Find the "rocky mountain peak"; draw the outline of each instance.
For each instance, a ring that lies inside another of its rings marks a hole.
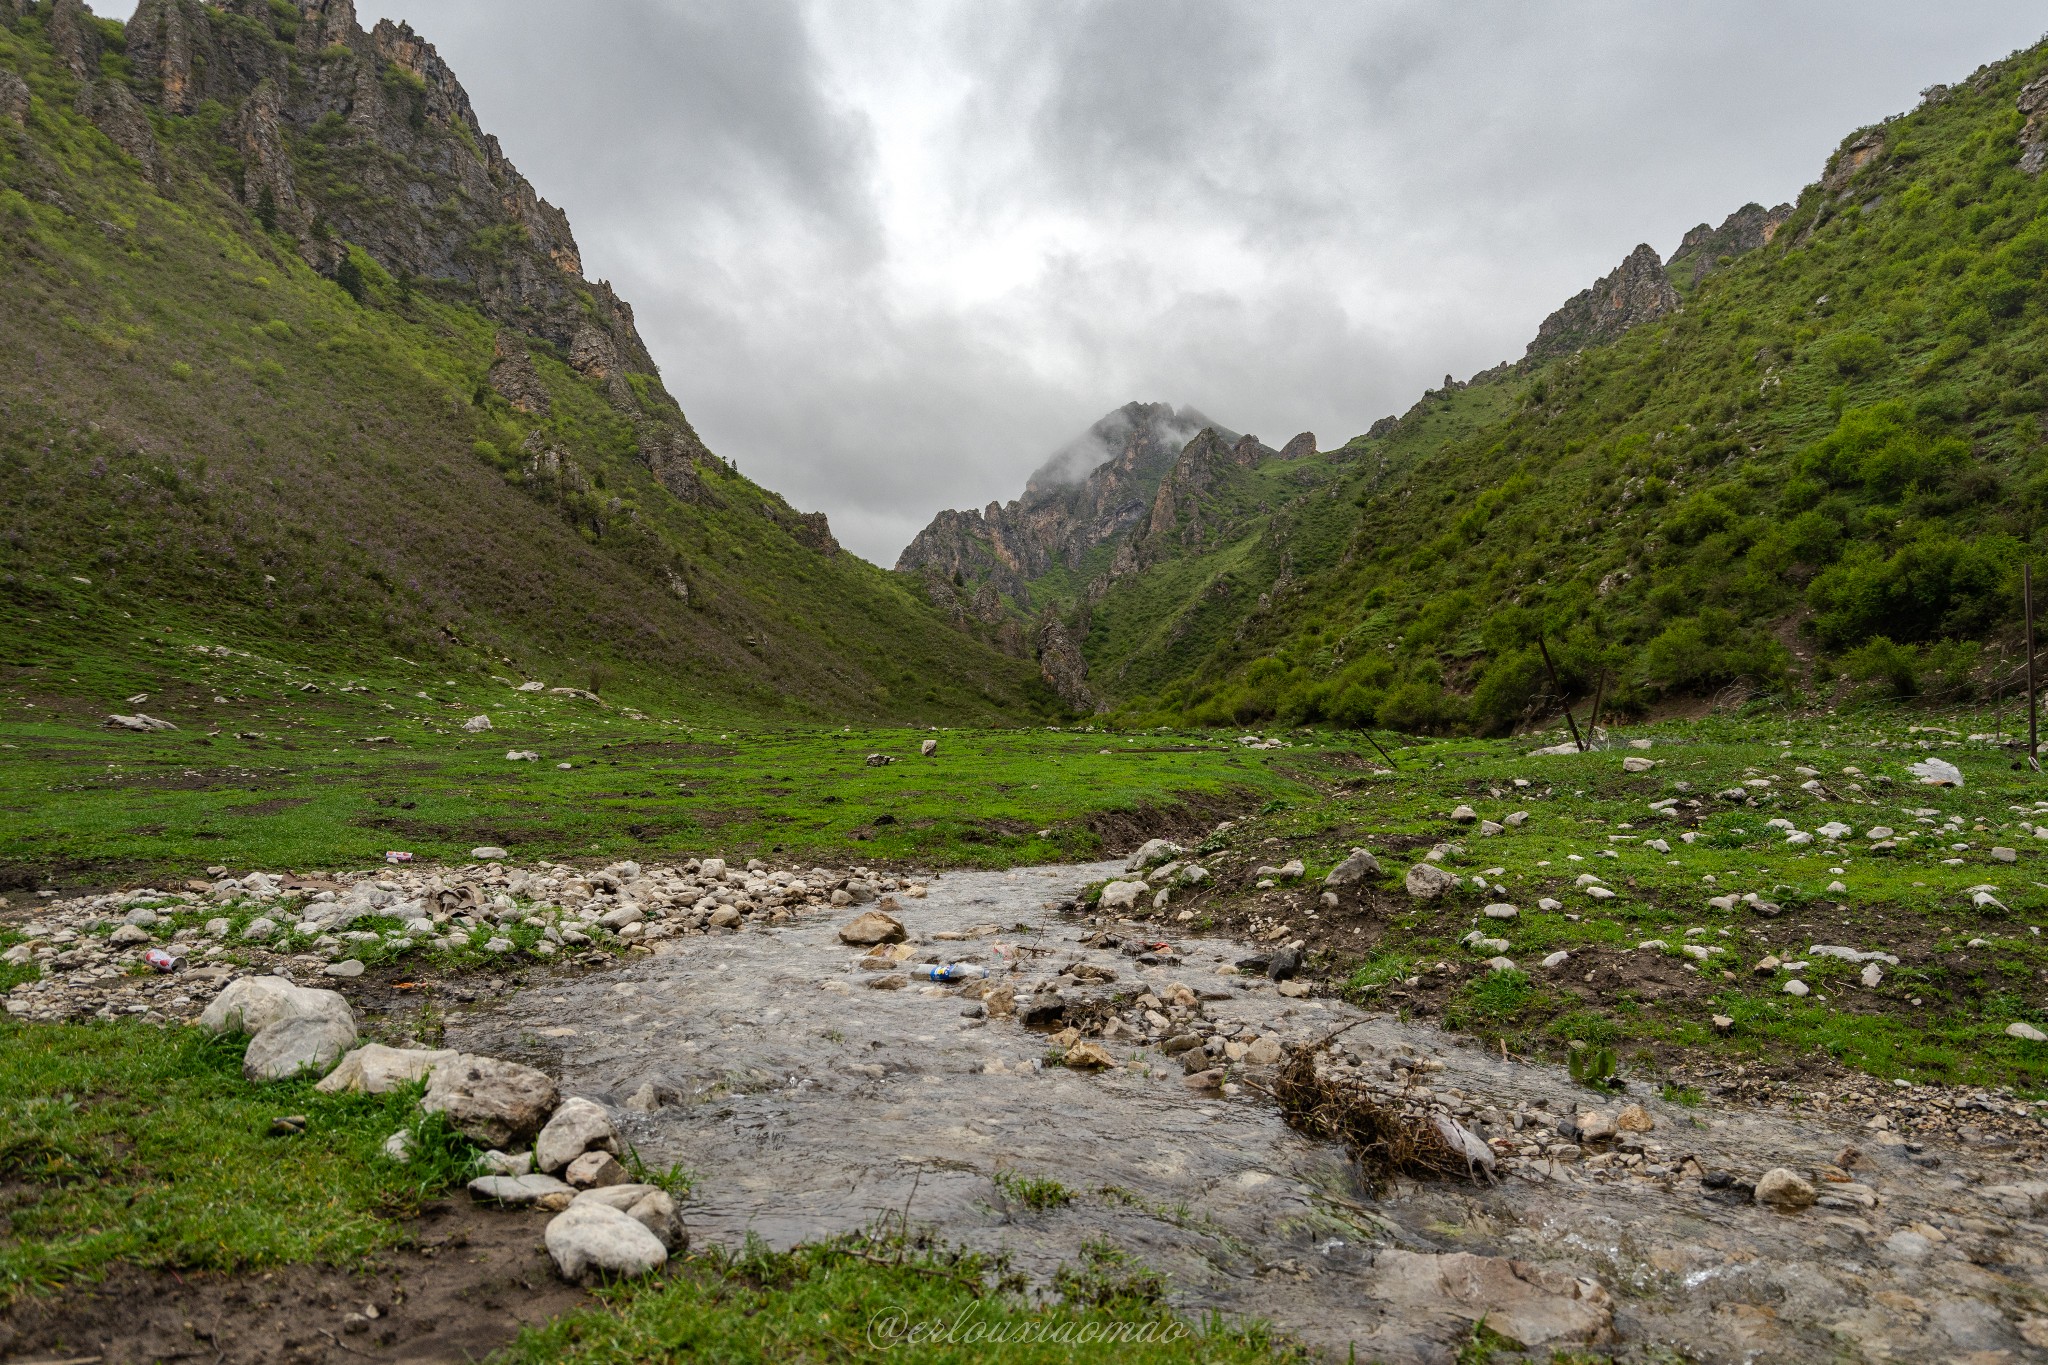
[[[1657,252],[1647,244],[1639,244],[1616,269],[1579,293],[1544,320],[1526,351],[1525,361],[1568,355],[1587,346],[1612,342],[1634,327],[1674,313],[1681,303]]]
[[[1677,275],[1694,285],[1725,261],[1762,247],[1770,242],[1781,225],[1791,217],[1793,206],[1785,203],[1769,210],[1752,201],[1732,213],[1716,228],[1703,222],[1688,231],[1666,266],[1667,275]]]

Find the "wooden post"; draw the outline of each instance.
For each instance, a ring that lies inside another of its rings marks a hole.
[[[1585,752],[1588,746],[1581,737],[1567,699],[1547,649],[1547,645],[1543,636],[1539,634],[1538,642],[1539,650],[1554,691],[1557,693],[1575,745],[1580,752]]]
[[[2031,563],[2023,562],[2023,598],[2026,632],[2025,636],[2028,733],[2027,759],[2031,768],[2038,772],[2037,694],[2034,668],[2035,662],[2034,616],[2031,592]]]
[[[1588,733],[1589,744],[1597,743],[1598,729],[1598,720],[1604,696],[1605,685],[1608,679],[1608,671],[1604,667],[1597,677],[1595,691],[1589,720]]]

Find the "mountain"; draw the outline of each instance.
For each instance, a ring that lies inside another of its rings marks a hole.
[[[1133,402],[1104,417],[1054,455],[1032,476],[1021,499],[976,510],[941,512],[898,557],[897,572],[917,575],[927,595],[964,627],[970,620],[998,628],[996,639],[1009,653],[1023,653],[1027,646],[1026,623],[1036,623],[1029,642],[1041,661],[1043,676],[1069,706],[1088,711],[1101,704],[1065,620],[1041,610],[1077,600],[1084,605],[1099,601],[1114,583],[1184,549],[1200,549],[1235,529],[1216,520],[1214,494],[1238,475],[1270,461],[1314,453],[1314,437],[1299,435],[1283,453],[1219,425],[1192,408]]]
[[[10,494],[0,515],[0,652],[17,663],[118,648],[145,628],[336,660],[447,656],[550,675],[612,676],[614,686],[701,707],[872,718],[1020,718],[1054,702],[1029,665],[957,633],[918,591],[840,551],[822,514],[799,512],[707,450],[660,376],[626,304],[606,282],[587,279],[568,217],[517,171],[433,46],[400,22],[361,27],[350,0],[142,0],[127,25],[94,17],[79,0],[0,0],[0,456]]]
[[[1012,555],[999,576],[976,556],[991,517],[935,522],[898,567],[923,571],[929,593],[1055,618],[1096,703],[1129,724],[1319,722],[1426,730],[1507,731],[1598,691],[1615,715],[1790,688],[1831,700],[1857,689],[1956,696],[2012,686],[2021,564],[2042,549],[2048,468],[2048,48],[2034,47],[1925,94],[1918,108],[1851,134],[1792,205],[1751,205],[1687,233],[1667,261],[1646,244],[1542,322],[1522,358],[1439,388],[1335,450],[1258,460],[1171,485],[1173,534],[1134,516],[1078,571],[1034,571],[1038,560]]]

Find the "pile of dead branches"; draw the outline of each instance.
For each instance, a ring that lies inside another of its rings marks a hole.
[[[1271,1093],[1288,1125],[1305,1135],[1342,1142],[1367,1173],[1382,1177],[1437,1178],[1459,1176],[1478,1179],[1490,1174],[1491,1152],[1478,1159],[1456,1123],[1424,1113],[1413,1113],[1381,1100],[1355,1080],[1327,1073],[1318,1065],[1328,1041],[1295,1050],[1279,1072]]]

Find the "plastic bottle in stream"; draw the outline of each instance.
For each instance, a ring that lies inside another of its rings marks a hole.
[[[918,969],[918,974],[933,982],[958,981],[988,977],[988,970],[983,966],[957,963],[926,966]]]

